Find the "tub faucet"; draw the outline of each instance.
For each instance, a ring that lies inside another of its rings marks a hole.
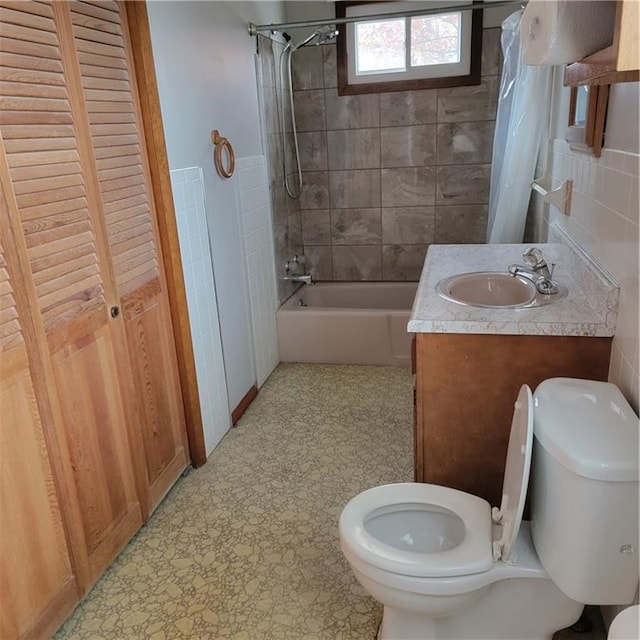
[[[527,265],[511,264],[508,268],[508,273],[514,277],[518,275],[526,277],[534,282],[538,291],[544,294],[553,294],[559,291],[557,284],[553,281],[552,277],[555,264],[552,264],[550,269],[543,256],[542,252],[535,247],[531,247],[523,252],[523,258]]]
[[[311,275],[306,273],[306,258],[302,255],[296,255],[285,262],[285,274],[283,280],[295,283],[302,283],[310,285],[314,284]]]
[[[289,281],[295,283],[302,283],[310,285],[314,284],[311,274],[305,274],[303,275],[292,275],[284,276],[282,280]]]

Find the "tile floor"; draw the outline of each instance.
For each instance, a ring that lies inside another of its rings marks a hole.
[[[379,367],[280,364],[236,428],[228,433],[205,466],[182,478],[56,636],[56,640],[180,640],[374,640],[382,609],[358,586],[338,547],[337,524],[340,511],[349,498],[371,485],[412,479],[412,377],[407,369]],[[559,633],[555,640],[603,640],[605,636],[600,625],[590,634]]]

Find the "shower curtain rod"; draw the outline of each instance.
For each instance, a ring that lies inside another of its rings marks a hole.
[[[338,25],[368,20],[380,20],[397,17],[407,17],[438,14],[456,11],[487,9],[510,5],[517,5],[524,6],[528,0],[499,0],[494,2],[467,4],[435,8],[370,15],[334,18],[306,21],[259,25],[249,22],[247,28],[250,36],[254,36],[261,32],[303,27],[316,27],[328,25]]]

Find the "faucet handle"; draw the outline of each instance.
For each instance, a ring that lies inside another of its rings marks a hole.
[[[523,252],[523,258],[525,262],[529,265],[534,267],[538,265],[544,261],[542,251],[539,249],[534,247],[530,247]]]

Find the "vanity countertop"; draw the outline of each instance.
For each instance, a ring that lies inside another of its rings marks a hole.
[[[439,245],[431,245],[428,250],[408,326],[408,332],[425,333],[586,336],[608,337],[614,334],[618,302],[618,288],[615,282],[584,253],[577,248],[572,247],[569,239],[562,236],[561,241],[547,244]],[[569,288],[567,297],[552,304],[528,308],[502,309],[467,306],[445,300],[436,291],[436,284],[444,278],[458,274],[483,271],[498,271],[506,273],[509,265],[523,263],[522,252],[531,245],[540,248],[548,264],[556,263],[553,279]]]

